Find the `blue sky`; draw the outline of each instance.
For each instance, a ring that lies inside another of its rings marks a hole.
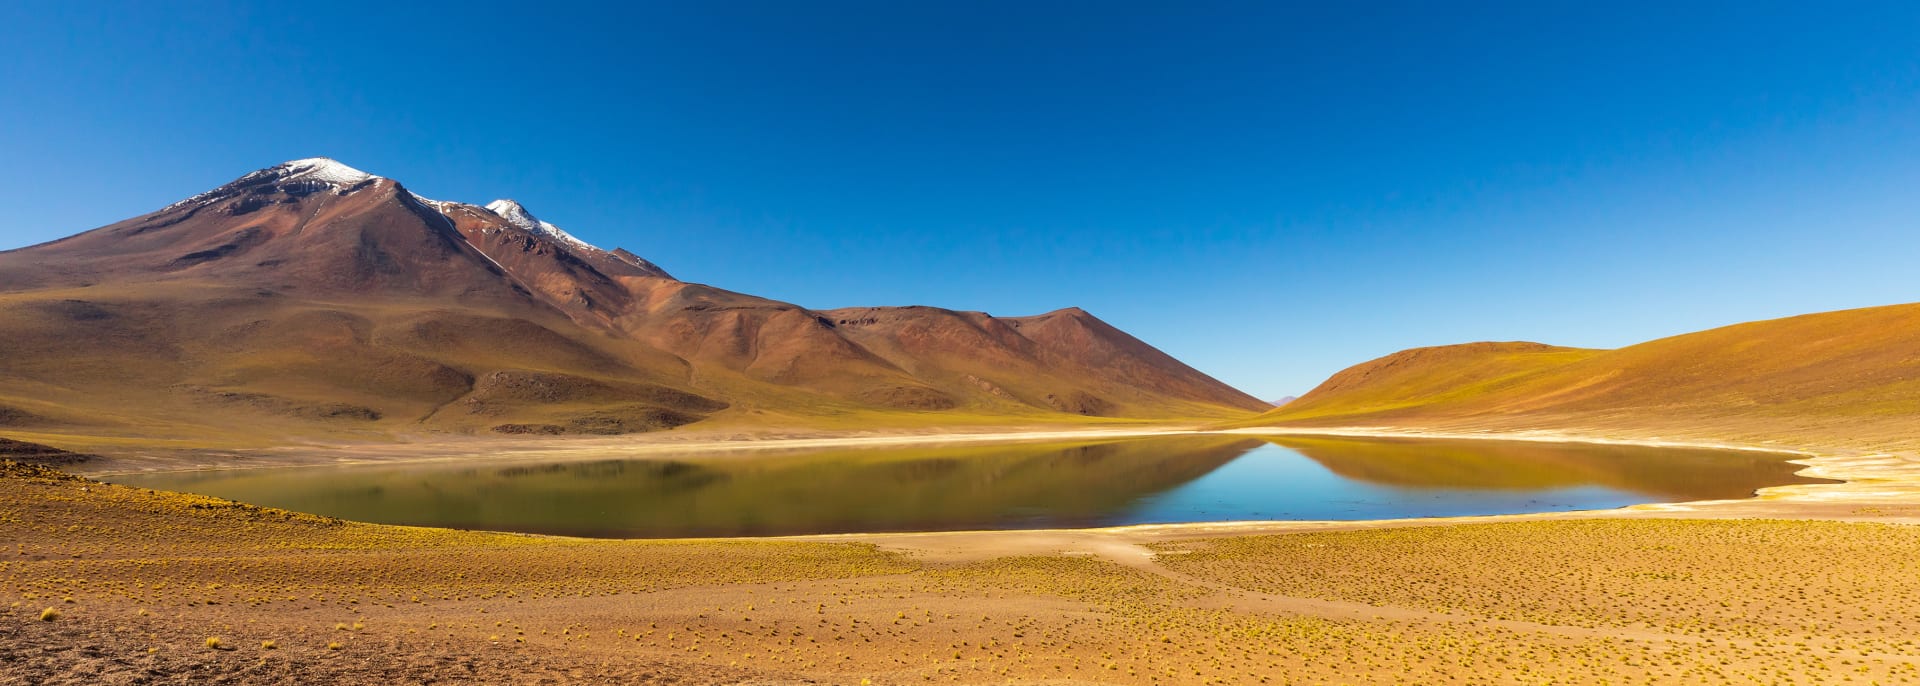
[[[142,213],[283,160],[324,155],[400,181],[429,198],[475,202],[510,196],[584,239],[641,253],[683,278],[812,306],[925,304],[1017,316],[1076,304],[1246,391],[1267,397],[1304,392],[1339,368],[1404,347],[1513,338],[1603,348],[1744,320],[1920,299],[1920,3],[1574,3],[692,2],[677,4],[76,3],[27,1],[0,5],[0,248],[27,246]]]

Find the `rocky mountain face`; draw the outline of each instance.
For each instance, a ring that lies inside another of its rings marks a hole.
[[[581,241],[511,199],[477,205],[424,199],[394,181],[319,157],[276,165],[149,214],[45,244],[0,254],[0,428],[89,428],[132,433],[217,428],[243,435],[327,434],[418,430],[546,434],[647,432],[710,419],[805,424],[863,417],[932,424],[979,418],[1227,417],[1269,407],[1075,308],[1015,319],[926,307],[816,310],[685,281],[627,250],[604,250]]]

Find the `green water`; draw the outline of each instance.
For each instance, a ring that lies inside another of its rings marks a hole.
[[[205,494],[257,504],[364,521],[601,537],[671,537],[1066,527],[1228,520],[1341,520],[1472,515],[1610,508],[1640,503],[1750,497],[1760,487],[1806,482],[1782,456],[1732,451],[1480,441],[1425,441],[1198,436],[1126,440],[1087,444],[843,449],[783,452],[735,452],[539,463],[491,461],[405,465],[343,466],[121,476],[109,480],[136,486]]]

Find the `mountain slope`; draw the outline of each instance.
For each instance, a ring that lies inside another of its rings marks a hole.
[[[1343,370],[1312,391],[1268,415],[1282,413],[1294,418],[1348,415],[1358,413],[1374,414],[1426,407],[1485,395],[1526,380],[1533,374],[1592,357],[1602,351],[1558,347],[1526,342],[1486,342],[1458,345],[1410,349]]]
[[[0,430],[182,436],[391,435],[398,432],[619,433],[664,429],[698,421],[810,423],[864,417],[917,424],[1011,420],[1063,421],[1090,416],[1155,419],[1235,416],[1263,405],[1077,309],[1015,319],[921,307],[822,311],[679,280],[631,251],[594,248],[509,199],[476,206],[421,198],[397,182],[318,157],[267,168],[147,215],[41,245],[0,254]]]
[[[1250,420],[1247,425],[1380,425],[1450,428],[1544,428],[1605,430],[1626,435],[1711,435],[1769,440],[1813,439],[1838,444],[1863,443],[1871,439],[1912,443],[1920,422],[1920,303],[1814,314],[1741,324],[1604,351],[1562,348],[1526,343],[1480,343],[1405,351],[1345,369],[1299,400]]]

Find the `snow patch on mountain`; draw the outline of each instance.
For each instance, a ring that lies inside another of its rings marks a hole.
[[[289,161],[252,172],[220,187],[167,206],[162,212],[188,207],[198,207],[252,193],[267,192],[288,192],[300,194],[329,190],[342,195],[365,187],[373,181],[385,179],[325,157],[315,157]],[[538,219],[523,205],[513,199],[498,199],[483,206],[430,199],[401,188],[401,199],[439,217],[450,230],[457,230],[456,214],[462,212],[490,213],[502,219],[510,226],[544,238],[568,251],[578,254],[606,256],[654,275],[670,278],[665,271],[653,263],[625,250],[607,251],[581,240],[555,225]],[[499,229],[482,229],[490,233]]]
[[[407,195],[423,205],[438,213],[451,222],[452,218],[448,214],[451,209],[465,205],[462,203],[443,201],[427,198],[416,193],[409,191]]]
[[[457,232],[457,224],[448,213],[449,208],[458,204],[426,198],[403,189],[400,195],[403,201],[409,201],[441,221],[449,232]]]
[[[534,234],[545,236],[571,248],[598,253],[606,252],[575,237],[554,225],[540,220],[530,213],[523,205],[512,199],[497,199],[485,205],[485,209],[503,218],[511,225]]]
[[[316,185],[336,191],[343,191],[372,180],[382,178],[345,165],[329,158],[317,157],[290,161],[249,173],[232,182],[167,206],[163,211],[189,206],[203,205],[238,195],[242,190],[266,184],[285,185]]]
[[[372,179],[377,177],[328,158],[318,157],[289,161],[270,170],[284,170],[284,180],[302,179],[319,181],[334,185],[348,186]]]

